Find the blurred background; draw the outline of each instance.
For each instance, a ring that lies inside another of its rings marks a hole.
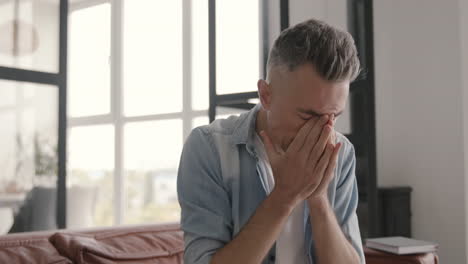
[[[207,124],[214,119],[245,112],[257,103],[256,81],[265,77],[265,66],[269,49],[281,30],[310,18],[317,18],[349,31],[355,39],[364,73],[352,84],[347,108],[337,128],[355,144],[360,202],[358,211],[362,238],[398,235],[440,243],[440,256],[443,263],[466,263],[468,243],[468,132],[468,0],[392,0],[68,0],[0,0],[0,234],[63,228],[80,228],[180,221],[176,189],[177,168],[184,141],[194,127]]]

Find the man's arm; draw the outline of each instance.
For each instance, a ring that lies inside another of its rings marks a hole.
[[[231,263],[261,263],[276,240],[284,224],[294,207],[292,203],[284,203],[284,198],[277,190],[273,190],[271,194],[262,202],[248,222],[234,238],[232,238],[232,220],[229,196],[223,185],[219,161],[216,154],[216,150],[211,138],[200,129],[195,129],[188,138],[185,144],[179,167],[178,180],[178,195],[180,205],[182,209],[181,226],[184,232],[185,247],[184,256],[184,262],[188,264]]]
[[[276,240],[293,208],[291,204],[285,204],[281,196],[274,191],[260,204],[255,213],[235,238],[213,256],[211,263],[216,264],[220,263],[224,264],[237,263],[261,263]]]
[[[360,264],[360,258],[356,251],[344,235],[336,219],[335,214],[330,205],[328,200],[324,199],[322,200],[308,201],[310,213],[311,224],[313,228],[313,239],[316,241],[315,246],[316,255],[317,255],[318,264],[327,263]]]
[[[184,257],[184,263],[191,264],[209,264],[214,253],[232,240],[232,232],[233,228],[231,210],[231,205],[229,195],[224,186],[219,159],[212,139],[209,134],[204,129],[196,128],[191,132],[184,145],[178,170],[177,185],[178,199],[181,209],[181,228],[184,232],[184,240],[185,244]]]
[[[341,161],[340,170],[336,170],[338,179],[334,200],[334,208],[332,208],[328,199],[328,195],[324,195],[319,198],[309,198],[308,201],[311,223],[314,231],[313,236],[315,243],[315,253],[318,263],[365,263],[356,211],[358,203],[358,191],[355,173],[355,154],[353,145],[343,137],[344,144],[343,153]]]

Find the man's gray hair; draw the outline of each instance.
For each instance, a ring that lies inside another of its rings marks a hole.
[[[276,39],[269,55],[267,66],[268,72],[274,67],[285,68],[290,71],[294,70],[299,66],[309,63],[313,65],[320,76],[326,80],[331,81],[343,81],[347,80],[352,81],[356,79],[360,72],[360,65],[355,44],[351,35],[347,32],[331,26],[321,21],[314,19],[310,19],[287,29],[281,32],[280,36]]]

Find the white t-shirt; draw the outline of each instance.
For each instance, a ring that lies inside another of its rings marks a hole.
[[[292,212],[284,226],[276,242],[276,259],[275,263],[280,264],[288,264],[292,263],[297,264],[303,264],[307,263],[306,259],[304,225],[305,201],[299,203]],[[267,195],[272,191],[275,183],[270,163],[269,163],[265,148],[258,134],[255,133],[254,145],[259,159],[258,164],[259,173]]]

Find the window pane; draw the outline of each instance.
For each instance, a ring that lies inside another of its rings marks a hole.
[[[167,120],[130,123],[125,126],[125,141],[124,145],[125,151],[125,174],[126,176],[125,187],[127,198],[127,208],[125,218],[125,223],[129,224],[162,222],[171,221],[178,221],[180,217],[180,210],[177,199],[176,184],[176,179],[177,169],[182,147],[182,122],[179,118],[178,120]]]
[[[200,126],[207,125],[209,124],[209,120],[208,116],[204,116],[202,117],[197,117],[192,120],[192,129]]]
[[[215,119],[223,119],[227,118],[232,115],[236,115],[238,116],[243,113],[247,112],[249,110],[241,109],[226,107],[217,107],[216,110],[216,115]]]
[[[112,225],[113,221],[113,192],[114,154],[114,131],[112,125],[99,125],[95,126],[75,127],[70,129],[68,142],[69,146],[68,151],[68,173],[67,182],[68,186],[67,201],[67,227],[74,228]]]
[[[162,1],[146,0],[125,1],[124,18],[124,111],[126,116],[144,115],[182,111],[182,9],[181,0]]]
[[[20,82],[0,80],[0,121],[1,125],[0,134],[0,206],[11,211],[16,210],[20,218],[28,215],[33,223],[27,226],[19,224],[13,226],[12,232],[22,232],[55,229],[56,206],[52,206],[56,200],[56,187],[58,158],[57,151],[58,137],[57,133],[58,127],[58,88],[54,86],[33,84]],[[0,230],[9,230],[11,226],[11,220],[6,222],[0,217]],[[41,217],[29,209],[41,207]]]
[[[110,4],[102,4],[100,5],[75,11],[70,14],[69,65],[69,91],[68,95],[69,109],[69,115],[73,117],[106,114],[110,112],[110,8]]]
[[[0,2],[0,65],[10,67],[32,70],[52,72],[58,72],[59,34],[59,0],[5,0]]]
[[[208,39],[208,0],[192,0],[192,21],[191,25],[192,29],[192,48],[191,52],[192,58],[192,72],[191,76],[192,82],[192,101],[193,109],[200,110],[208,109],[209,105],[209,57],[208,50],[209,46]]]
[[[246,0],[226,0],[222,1],[216,1],[216,68],[217,74],[216,78],[217,94],[236,93],[257,90],[256,85],[260,75],[259,33],[259,5],[258,1]]]
[[[236,115],[238,116],[243,113],[248,111],[249,110],[231,108],[225,107],[217,107],[216,119],[223,119],[227,118],[232,115]],[[202,116],[196,117],[192,119],[192,129],[200,126],[207,125],[209,124],[209,120],[208,113],[206,116]]]

